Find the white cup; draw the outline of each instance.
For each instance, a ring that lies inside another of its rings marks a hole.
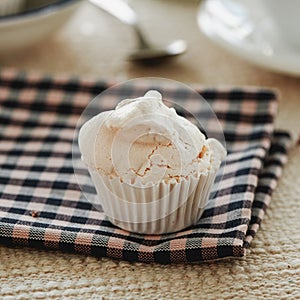
[[[300,0],[261,0],[261,2],[264,6],[268,15],[271,17],[274,22],[274,25],[285,41],[299,49],[300,49]]]

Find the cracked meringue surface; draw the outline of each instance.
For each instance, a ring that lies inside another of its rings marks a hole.
[[[165,182],[178,182],[182,179],[191,176],[197,177],[202,173],[208,172],[211,167],[213,154],[212,139],[206,139],[203,133],[191,122],[177,114],[174,108],[169,108],[163,103],[161,94],[157,91],[151,90],[142,97],[120,101],[115,110],[103,112],[86,122],[79,132],[79,144],[84,162],[90,167],[111,178],[119,177],[122,182],[133,184],[143,184]],[[217,146],[217,152],[222,148]]]

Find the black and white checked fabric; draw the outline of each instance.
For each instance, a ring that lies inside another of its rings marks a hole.
[[[219,119],[224,131],[228,154],[223,176],[218,178],[220,182],[217,192],[211,198],[198,224],[180,232],[156,236],[147,236],[130,233],[113,226],[101,211],[97,211],[85,198],[80,189],[73,170],[72,157],[72,145],[75,128],[80,115],[86,106],[95,96],[111,86],[109,82],[79,79],[66,76],[46,76],[34,73],[22,73],[11,70],[2,70],[0,77],[0,243],[61,250],[134,261],[165,263],[203,261],[234,256],[239,257],[244,255],[260,225],[274,189],[281,174],[282,167],[286,160],[290,137],[288,133],[273,130],[273,121],[276,114],[277,104],[277,97],[272,91],[252,88],[224,88],[208,89],[198,87],[199,93],[209,102]],[[103,103],[103,109],[109,109],[115,106],[116,102],[127,97],[142,95],[149,87],[145,86],[141,87],[133,84],[129,88],[117,90],[115,98]],[[194,115],[200,115],[199,106],[181,90],[165,90],[172,100],[176,101]],[[93,188],[91,183],[89,187],[92,194]]]

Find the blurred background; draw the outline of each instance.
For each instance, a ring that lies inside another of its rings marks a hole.
[[[150,41],[163,45],[174,39],[181,38],[187,40],[189,47],[189,52],[167,66],[163,64],[152,69],[148,68],[144,70],[135,64],[126,62],[127,55],[136,45],[136,37],[131,27],[122,23],[115,18],[97,8],[87,1],[80,1],[79,6],[67,22],[45,39],[35,43],[29,48],[2,53],[0,57],[1,67],[11,66],[26,69],[35,69],[53,72],[66,72],[104,76],[132,76],[155,75],[168,76],[170,69],[180,68],[182,73],[186,67],[188,56],[199,55],[198,51],[191,46],[199,44],[199,30],[197,24],[196,15],[199,1],[153,0],[140,1],[132,0],[128,2],[138,15],[141,27]]]
[[[163,46],[174,40],[181,39],[187,43],[187,50],[182,54],[158,64],[151,63],[146,66],[135,62],[128,61],[128,55],[136,48],[137,40],[133,28],[93,5],[87,0],[71,0],[55,1],[46,9],[38,8],[44,1],[25,0],[22,5],[28,10],[28,3],[36,6],[33,11],[11,16],[0,16],[0,68],[10,67],[19,70],[32,70],[53,73],[64,73],[82,76],[91,76],[101,79],[112,79],[121,81],[126,79],[147,76],[158,76],[173,79],[187,83],[195,83],[211,86],[220,85],[250,85],[274,87],[280,90],[283,98],[293,98],[298,97],[295,93],[299,85],[300,64],[298,52],[287,50],[277,32],[256,0],[248,2],[244,0],[208,0],[204,1],[188,0],[131,0],[127,1],[137,14],[139,24],[145,35],[152,43]],[[285,121],[291,114],[295,117],[289,119],[289,124],[295,129],[297,117],[291,102],[281,101],[279,125],[285,129],[286,125]],[[8,0],[12,3],[19,0]],[[261,31],[264,35],[257,35]],[[258,16],[259,20],[254,19]]]

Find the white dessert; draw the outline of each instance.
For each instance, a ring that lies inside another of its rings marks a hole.
[[[100,113],[85,123],[82,127],[79,134],[79,146],[83,160],[87,166],[98,195],[98,200],[110,221],[121,228],[138,233],[157,234],[177,231],[196,223],[201,215],[207,202],[216,175],[222,160],[226,154],[224,147],[214,139],[206,139],[199,129],[188,120],[178,115],[174,109],[168,107],[163,103],[161,94],[156,91],[149,91],[143,97],[123,100],[117,105],[116,109]]]
[[[197,177],[201,174],[208,172],[212,166],[213,159],[223,157],[225,152],[222,145],[213,139],[207,139],[194,124],[177,114],[174,108],[169,108],[163,103],[161,94],[156,91],[149,91],[142,97],[134,99],[127,99],[120,102],[114,110],[104,112],[87,121],[79,132],[79,144],[83,160],[88,166],[95,169],[102,174],[111,177],[119,177],[122,182],[133,184],[143,184],[163,182],[178,182],[183,178],[191,176]]]

